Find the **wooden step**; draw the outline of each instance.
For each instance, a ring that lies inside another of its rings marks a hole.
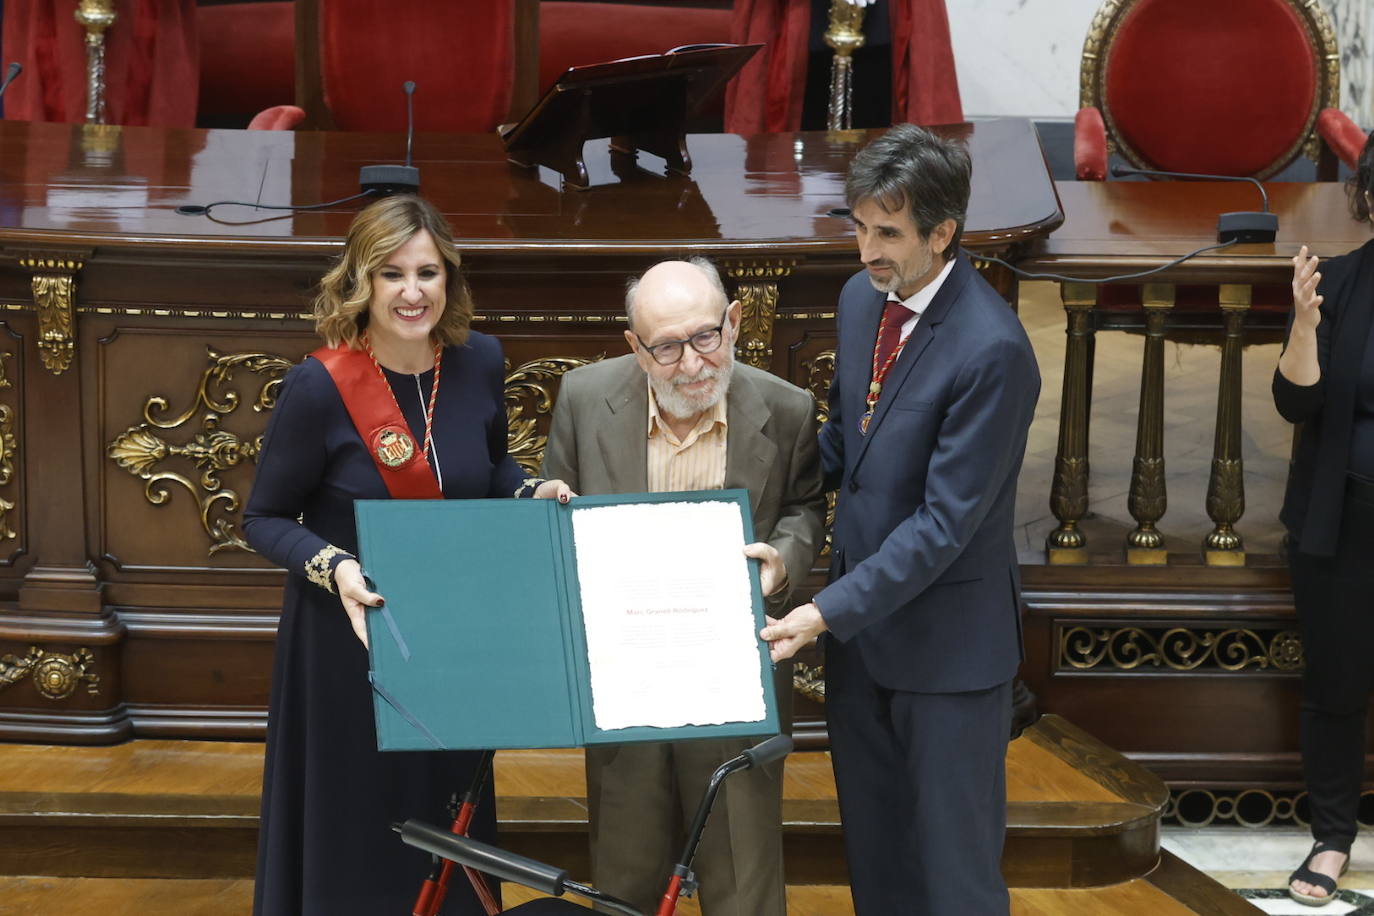
[[[5,745],[0,750],[0,874],[105,877],[235,878],[252,876],[261,766],[261,744],[144,740],[111,747],[56,747]],[[1162,782],[1061,719],[1047,715],[1010,745],[1008,755],[1008,831],[1003,869],[1011,885],[1019,887],[1082,887],[1118,884],[1147,874],[1159,861],[1158,822],[1168,795]],[[503,845],[586,876],[586,802],[580,750],[500,752],[497,759],[498,813]],[[847,882],[829,754],[801,751],[787,759],[784,810],[788,883],[842,885]]]
[[[199,916],[242,916],[251,908],[253,883],[250,879],[145,879],[0,877],[0,913],[30,914],[63,913],[99,913],[103,916],[152,916],[175,913],[193,913]],[[1012,889],[1012,916],[1190,916],[1251,916],[1262,911],[1165,852],[1159,868],[1146,877],[1104,887],[1069,889]],[[788,916],[854,916],[848,887],[828,885],[788,886]],[[503,902],[509,907],[538,896],[528,889],[504,885]],[[678,916],[700,916],[695,900],[682,901]]]
[[[1147,874],[1159,860],[1159,821],[1168,798],[1167,788],[1149,772],[1106,747],[1062,718],[1046,715],[1009,746],[1007,761],[1008,825],[1002,869],[1010,885],[1018,887],[1085,887],[1120,883]],[[579,750],[504,751],[497,755],[498,810],[504,846],[532,857],[561,864],[575,874],[587,874],[585,781]],[[785,773],[783,813],[788,884],[847,884],[837,801],[828,752],[800,752],[788,757]]]

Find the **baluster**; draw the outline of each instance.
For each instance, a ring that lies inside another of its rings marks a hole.
[[[1225,330],[1219,379],[1215,441],[1206,503],[1207,513],[1216,526],[1204,539],[1203,556],[1209,566],[1242,566],[1246,562],[1242,538],[1234,527],[1244,513],[1243,461],[1240,452],[1242,429],[1241,404],[1242,335],[1244,318],[1251,304],[1251,287],[1245,284],[1221,284],[1218,290]]]
[[[1155,527],[1166,511],[1167,495],[1163,449],[1164,386],[1163,382],[1164,328],[1168,313],[1175,303],[1176,290],[1173,284],[1152,283],[1143,285],[1142,294],[1146,327],[1146,337],[1143,351],[1136,445],[1127,507],[1138,526],[1126,536],[1126,562],[1135,565],[1160,565],[1168,563],[1163,536]]]
[[[1054,564],[1083,564],[1087,562],[1085,536],[1078,526],[1088,509],[1088,412],[1089,396],[1088,361],[1092,330],[1091,319],[1096,300],[1096,284],[1065,282],[1061,284],[1061,294],[1066,312],[1066,348],[1055,471],[1051,488],[1050,509],[1060,524],[1047,536],[1047,562]]]

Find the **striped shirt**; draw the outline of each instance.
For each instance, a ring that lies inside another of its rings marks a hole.
[[[650,492],[666,492],[723,489],[725,482],[727,425],[724,398],[704,414],[684,439],[680,441],[659,412],[653,390],[650,385],[648,401],[647,485]]]

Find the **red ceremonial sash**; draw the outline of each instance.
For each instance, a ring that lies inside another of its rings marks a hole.
[[[433,471],[411,434],[388,383],[368,352],[341,346],[320,348],[308,355],[319,360],[331,376],[350,416],[392,498],[401,499],[441,499],[442,495]]]

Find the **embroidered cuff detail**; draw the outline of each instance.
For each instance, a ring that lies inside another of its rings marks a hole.
[[[513,493],[514,498],[533,498],[538,487],[546,480],[542,478],[533,477],[531,478],[526,478],[518,488]]]
[[[351,554],[333,545],[327,545],[305,563],[304,569],[306,577],[309,581],[333,594],[335,591],[333,579],[333,573],[337,563],[347,559],[355,559]]]

